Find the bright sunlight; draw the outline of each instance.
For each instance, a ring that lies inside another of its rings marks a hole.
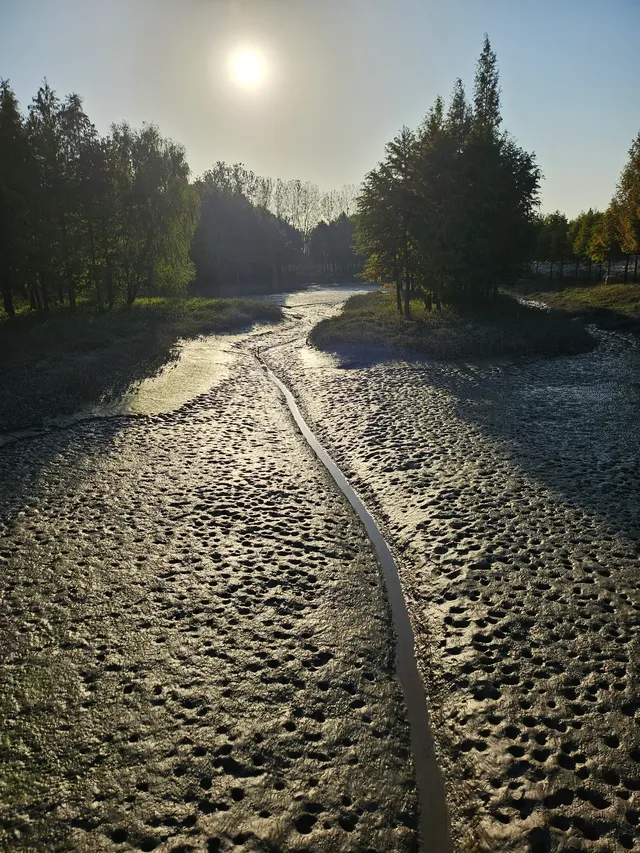
[[[255,88],[259,86],[264,82],[266,71],[264,60],[262,56],[253,50],[243,50],[238,52],[232,57],[231,66],[233,78],[238,85],[247,88]]]

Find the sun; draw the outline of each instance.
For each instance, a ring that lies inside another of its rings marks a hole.
[[[232,76],[237,85],[247,88],[255,88],[259,86],[264,82],[266,71],[265,63],[263,57],[258,53],[252,50],[241,50],[234,54],[231,61],[231,66]]]

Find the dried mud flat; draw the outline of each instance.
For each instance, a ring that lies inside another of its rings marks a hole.
[[[417,799],[402,698],[394,674],[393,636],[379,567],[359,522],[293,426],[281,398],[251,354],[239,350],[229,378],[172,414],[96,420],[9,445],[0,450],[0,723],[0,848],[9,851],[347,851],[416,851]]]
[[[276,331],[265,357],[296,395],[308,421],[375,514],[395,552],[418,645],[419,662],[427,690],[439,757],[447,786],[454,844],[458,851],[567,852],[613,853],[640,849],[640,698],[638,681],[640,608],[640,453],[637,440],[640,415],[640,354],[633,340],[603,332],[598,349],[578,357],[500,365],[441,365],[376,359],[375,353],[351,351],[338,358],[318,353]],[[309,327],[321,316],[319,307],[304,308],[310,297],[296,297],[295,309]]]

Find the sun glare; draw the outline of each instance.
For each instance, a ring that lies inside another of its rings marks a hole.
[[[251,50],[244,50],[237,53],[233,56],[231,65],[233,78],[238,85],[247,88],[254,88],[260,85],[264,82],[265,74],[265,64],[263,58],[257,53]]]

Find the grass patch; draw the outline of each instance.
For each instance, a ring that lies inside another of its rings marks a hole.
[[[448,360],[467,358],[506,357],[574,354],[592,348],[595,342],[580,322],[567,322],[567,316],[555,311],[546,312],[523,305],[510,296],[501,294],[493,305],[485,309],[464,313],[449,309],[428,312],[420,301],[412,301],[412,320],[406,321],[397,314],[394,293],[384,292],[352,296],[346,303],[342,313],[317,324],[311,333],[311,341],[321,349],[335,351],[346,345],[381,346],[386,348],[414,350],[431,359]]]
[[[38,425],[47,417],[75,412],[80,407],[117,396],[134,382],[152,374],[172,358],[178,339],[248,327],[257,321],[276,322],[282,318],[282,308],[267,302],[245,299],[196,299],[145,299],[137,301],[129,310],[124,308],[100,315],[82,304],[75,316],[64,310],[55,311],[46,321],[32,314],[22,312],[12,321],[0,319],[0,432]]]
[[[554,310],[581,317],[585,320],[608,328],[640,331],[640,283],[614,284],[573,283],[569,286],[558,289],[559,282],[534,280],[526,280],[518,283],[517,292],[529,298],[542,302]]]

